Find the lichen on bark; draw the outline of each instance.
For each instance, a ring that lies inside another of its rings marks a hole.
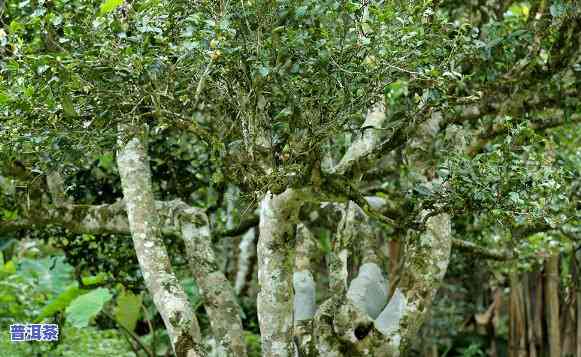
[[[427,312],[446,272],[450,258],[452,242],[450,216],[444,212],[426,219],[426,230],[420,234],[414,234],[406,240],[406,261],[399,287],[402,291],[406,301],[403,315],[401,317],[400,329],[391,335],[399,334],[401,338],[401,347],[404,351],[408,348],[411,341],[423,323]]]
[[[201,356],[202,350],[200,346],[201,337],[198,323],[184,290],[173,271],[168,254],[161,238],[161,233],[158,216],[156,211],[151,182],[151,173],[148,160],[147,151],[143,142],[137,137],[129,134],[127,128],[120,127],[119,151],[117,156],[117,160],[130,229],[136,253],[146,286],[164,322],[174,350],[177,356]]]
[[[217,347],[223,356],[246,357],[246,347],[243,336],[240,308],[238,304],[232,287],[222,271],[217,267],[215,255],[211,245],[211,237],[208,219],[203,211],[189,207],[184,207],[184,211],[180,213],[182,235],[185,242],[186,252],[190,265],[204,301],[204,305],[209,316],[213,334],[217,341]]]
[[[293,283],[292,279],[295,224],[298,219],[298,211],[303,202],[302,194],[298,190],[288,189],[282,193],[277,195],[268,192],[261,202],[260,207],[259,239],[257,248],[258,262],[258,276],[260,288],[257,300],[258,317],[261,330],[262,347],[263,355],[280,357],[293,356],[295,352],[295,347],[293,341]]]

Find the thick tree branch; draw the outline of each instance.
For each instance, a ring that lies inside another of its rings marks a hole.
[[[115,203],[99,205],[65,204],[56,207],[51,205],[35,206],[34,210],[13,221],[0,221],[0,233],[53,225],[62,227],[74,233],[101,234],[131,234],[127,217],[125,201],[119,201]],[[159,221],[162,234],[172,236],[177,236],[181,234],[175,220],[174,213],[182,204],[181,199],[171,201],[155,201],[155,206]]]
[[[446,272],[450,257],[451,245],[451,236],[450,217],[443,212],[426,220],[426,231],[415,237],[406,241],[406,260],[400,284],[387,307],[377,319],[381,321],[376,324],[377,328],[389,339],[391,344],[401,345],[402,350],[408,348],[413,338],[423,322],[433,299]]]
[[[338,202],[352,201],[358,205],[367,215],[385,224],[392,226],[398,225],[394,219],[383,214],[372,206],[369,203],[363,195],[353,184],[343,177],[334,174],[323,175],[323,182],[325,193]]]
[[[98,205],[84,205],[66,204],[56,207],[49,205],[35,206],[32,211],[20,213],[21,217],[14,221],[4,221],[0,222],[0,231],[6,232],[45,226],[51,225],[60,226],[76,233],[101,234],[109,233],[130,234],[129,224],[124,202],[120,201],[114,204]]]
[[[246,346],[244,341],[242,325],[240,315],[240,307],[237,302],[233,288],[216,262],[216,257],[212,247],[209,219],[203,210],[182,203],[177,215],[181,228],[182,236],[185,242],[186,252],[191,268],[204,300],[204,306],[209,316],[213,334],[217,341],[217,348],[215,352],[221,356],[242,357],[246,356]]]
[[[383,105],[379,104],[368,113],[365,121],[362,126],[362,135],[354,141],[340,161],[335,167],[331,169],[331,173],[339,175],[345,175],[360,160],[373,152],[380,141],[381,133],[380,129],[386,120],[385,109]]]
[[[200,330],[196,317],[185,292],[172,269],[170,259],[161,237],[159,218],[155,209],[151,180],[151,174],[145,144],[132,132],[134,128],[120,126],[119,149],[117,160],[125,200],[127,208],[127,215],[136,253],[146,286],[164,322],[174,351],[178,357],[194,357],[203,355]]]
[[[264,356],[289,357],[295,355],[295,346],[293,340],[293,265],[292,258],[294,250],[294,234],[295,224],[298,220],[298,212],[305,199],[303,192],[293,189],[288,189],[282,193],[277,195],[268,192],[261,202],[260,209],[259,239],[257,248],[258,262],[258,275],[260,290],[258,294],[257,303],[258,316],[261,330],[262,349]]]

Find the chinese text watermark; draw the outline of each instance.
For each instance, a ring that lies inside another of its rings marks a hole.
[[[59,334],[59,329],[57,324],[11,324],[10,327],[10,335],[11,341],[15,342],[34,341],[57,341]]]

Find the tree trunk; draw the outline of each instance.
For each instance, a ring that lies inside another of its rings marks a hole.
[[[395,291],[396,286],[397,286],[396,282],[399,281],[400,256],[401,248],[401,241],[394,239],[388,242],[389,252],[389,256],[388,260],[389,266],[389,271],[388,275],[390,280],[389,291],[389,296],[391,297]]]
[[[545,350],[543,322],[544,318],[544,305],[543,301],[544,291],[544,282],[541,273],[537,272],[534,276],[535,276],[535,286],[534,297],[535,301],[534,320],[534,330],[536,346],[540,356],[543,352]]]
[[[205,213],[198,209],[190,207],[184,204],[184,208],[179,214],[183,238],[185,242],[186,251],[194,276],[204,300],[204,305],[209,317],[214,337],[217,341],[217,353],[221,356],[246,357],[246,346],[244,341],[242,325],[240,315],[240,307],[237,302],[234,290],[216,261],[215,254],[211,245],[211,237],[208,219]]]
[[[526,327],[526,315],[523,300],[522,285],[518,278],[517,273],[510,273],[510,303],[509,301],[510,308],[509,319],[510,323],[509,338],[509,350],[510,348],[509,356],[517,357],[526,356],[526,336],[527,332]]]
[[[308,228],[304,224],[300,224],[297,228],[296,237],[296,253],[294,262],[295,266],[295,270],[293,274],[293,285],[295,294],[294,299],[294,333],[300,357],[301,356],[315,356],[315,350],[313,334],[313,320],[316,310],[316,286],[314,274],[313,261],[317,252],[317,247],[313,235]]]
[[[411,340],[424,322],[425,316],[447,270],[451,251],[451,226],[449,214],[439,214],[427,219],[426,226],[426,231],[416,238],[412,237],[406,241],[406,261],[402,273],[401,282],[390,302],[389,306],[396,297],[400,287],[405,297],[401,315],[394,319],[387,325],[386,334],[394,343],[401,341],[400,349],[404,351],[409,347]],[[381,314],[378,320],[383,317]]]
[[[253,260],[256,254],[256,246],[255,241],[256,235],[255,228],[251,228],[241,238],[239,246],[239,255],[237,273],[236,271],[235,290],[236,293],[239,297],[246,286],[248,278],[251,273]]]
[[[260,209],[259,237],[257,249],[258,265],[258,276],[260,288],[257,300],[257,308],[261,334],[263,357],[289,357],[294,355],[295,351],[293,340],[293,261],[295,225],[301,202],[300,193],[293,189],[289,189],[282,193],[277,195],[268,192],[261,202]]]
[[[546,297],[547,315],[548,326],[549,346],[550,356],[561,356],[561,345],[559,320],[559,254],[557,253],[546,260],[545,267],[546,291],[545,299]]]
[[[529,274],[524,273],[522,278],[523,282],[523,295],[525,307],[526,317],[526,321],[528,345],[528,356],[533,357],[537,357],[537,353],[534,339],[533,314],[534,314],[533,303],[530,298],[531,295],[530,292],[531,291],[530,286]]]
[[[184,290],[173,272],[167,252],[162,239],[154,199],[151,182],[151,175],[146,148],[144,142],[124,128],[120,128],[119,143],[119,151],[117,155],[117,163],[120,175],[130,229],[136,253],[146,286],[165,324],[174,351],[178,357],[191,357],[204,355],[200,344],[201,338],[198,323]]]

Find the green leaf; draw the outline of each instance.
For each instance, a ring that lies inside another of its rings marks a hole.
[[[107,153],[99,157],[99,166],[108,171],[112,170],[113,168],[114,163],[114,159],[111,153]]]
[[[89,290],[79,288],[77,282],[71,284],[60,294],[54,299],[49,302],[42,310],[36,321],[37,323],[42,322],[46,318],[50,317],[66,309],[74,299],[88,291]],[[100,274],[100,275],[82,278],[83,284],[86,286],[96,285],[105,281],[105,275]]]
[[[289,117],[292,113],[292,109],[288,107],[286,107],[277,114],[274,118],[274,120],[280,120],[284,118]]]
[[[521,16],[527,18],[529,15],[530,9],[528,5],[523,3],[524,4],[515,4],[511,6],[510,6],[508,15],[517,16]]]
[[[63,109],[65,116],[70,117],[77,117],[78,115],[74,108],[74,106],[70,96],[66,95],[62,97],[62,103]]]
[[[114,311],[114,314],[116,321],[130,331],[134,330],[140,315],[140,309],[142,305],[142,296],[133,294],[131,291],[123,291],[117,299],[117,304]]]
[[[10,100],[10,96],[7,94],[3,92],[0,92],[0,104],[7,104]]]
[[[12,211],[4,209],[2,212],[2,219],[5,221],[14,221],[18,219],[18,212],[16,211]]]
[[[9,28],[11,33],[16,33],[20,31],[24,31],[25,30],[25,26],[17,21],[16,20],[12,20],[9,26]]]
[[[29,277],[35,280],[37,288],[41,291],[48,294],[58,294],[65,290],[67,286],[71,283],[71,274],[74,268],[65,262],[64,256],[58,256],[56,257],[48,257],[40,259],[28,259],[22,260],[19,268],[20,274],[24,277]]]
[[[109,290],[105,288],[99,288],[80,296],[75,299],[66,310],[66,318],[74,327],[81,328],[87,327],[92,318],[94,318],[103,308],[106,303],[111,300],[112,296]]]
[[[76,285],[70,285],[65,291],[58,295],[55,299],[50,301],[42,310],[39,316],[37,317],[36,322],[42,322],[46,318],[53,316],[59,312],[62,311],[68,307],[71,301],[86,292],[86,290],[80,288]]]
[[[558,1],[557,2],[551,5],[549,9],[551,16],[555,17],[559,17],[563,15],[566,11],[566,9],[564,5]]]
[[[408,95],[408,84],[406,81],[402,80],[398,80],[386,86],[386,93],[388,97],[392,100],[394,100],[402,96],[404,96]]]
[[[100,8],[99,15],[104,15],[114,10],[118,7],[123,4],[124,0],[106,0],[105,2],[101,4]]]

